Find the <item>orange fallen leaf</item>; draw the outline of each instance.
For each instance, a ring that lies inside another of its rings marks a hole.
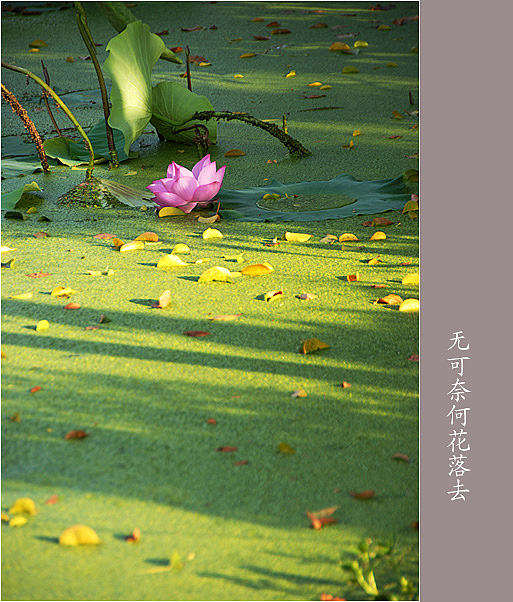
[[[393,114],[395,119],[403,119],[403,115],[402,115],[396,110],[395,110],[391,112]]]
[[[273,29],[271,32],[272,35],[289,34],[292,32],[288,29],[284,28],[276,28],[278,29]]]
[[[116,235],[106,233],[102,233],[94,236],[95,239],[109,239],[116,238]]]
[[[242,314],[240,312],[239,314],[235,314],[217,315],[214,316],[209,318],[209,320],[214,321],[230,321],[238,319]]]
[[[51,276],[51,273],[36,272],[36,273],[27,274],[26,276],[33,278],[40,278],[44,277]]]
[[[113,246],[118,247],[120,247],[124,245],[126,243],[120,239],[116,237],[112,239],[112,242]]]
[[[384,284],[372,284],[371,287],[374,288],[385,288],[388,286]]]
[[[80,304],[71,302],[73,303],[69,303],[66,305],[64,307],[65,310],[77,310],[81,308]]]
[[[397,305],[402,304],[403,300],[399,295],[393,294],[389,294],[384,297],[377,300],[377,303],[379,303],[391,305]]]
[[[211,333],[206,331],[198,330],[190,330],[192,331],[187,331],[183,334],[191,337],[204,337],[210,335]]]
[[[334,506],[315,512],[305,512],[311,521],[311,527],[319,531],[324,526],[328,524],[332,524],[337,522],[337,520],[331,516],[338,508],[340,506]]]
[[[303,342],[299,349],[299,353],[304,354],[315,352],[319,350],[325,349],[329,349],[330,346],[317,338],[310,338]]]
[[[243,460],[232,463],[235,466],[240,466],[249,464],[249,461],[247,460]]]
[[[418,354],[413,354],[407,359],[410,361],[415,362],[419,362],[419,358],[420,359]]]
[[[52,505],[57,503],[59,502],[59,498],[57,494],[54,494],[43,503],[47,505]]]
[[[351,50],[350,46],[348,44],[340,42],[336,42],[332,43],[329,49],[331,51],[339,51],[346,52]]]
[[[410,459],[407,455],[399,453],[397,453],[393,455],[392,454],[391,459],[398,461],[401,461],[409,463],[410,461]]]
[[[141,536],[141,532],[139,528],[135,528],[132,533],[132,534],[126,537],[125,536],[125,541],[132,543],[138,542]]]
[[[175,47],[171,47],[170,50],[175,53],[179,53],[183,52],[183,48],[181,46],[177,46]]]
[[[34,386],[31,390],[30,388],[30,393],[34,393],[40,391],[41,389],[41,387],[39,386]]]
[[[219,452],[235,452],[239,449],[237,447],[233,446],[223,446],[216,448],[216,451]]]
[[[207,424],[216,425],[217,423],[216,419],[212,418],[211,419],[207,419]]]
[[[364,490],[366,491],[358,492],[350,492],[350,494],[354,499],[361,500],[366,500],[374,498],[376,494],[374,490]]]
[[[296,398],[303,398],[307,396],[307,392],[303,389],[298,389],[292,393],[291,397]]]
[[[276,21],[273,21],[266,24],[266,27],[273,27],[271,28],[279,27],[280,25],[280,23]]]
[[[349,383],[345,381],[344,381],[338,385],[342,388],[348,388],[353,386]]]
[[[158,242],[159,238],[157,234],[154,232],[145,232],[134,239],[137,241]]]
[[[310,28],[315,28],[313,29],[320,28],[327,28],[328,26],[328,24],[324,23],[318,23],[311,25]]]
[[[320,599],[322,602],[326,602],[339,601],[345,602],[346,599],[340,598],[335,596],[335,597],[330,594],[322,593]]]
[[[348,282],[352,282],[359,281],[360,279],[360,275],[358,272],[354,274],[347,275],[346,278]]]
[[[84,432],[83,430],[71,430],[73,431],[69,431],[65,436],[66,441],[67,440],[76,439],[83,439],[89,436],[89,434]]]
[[[246,154],[245,152],[240,149],[232,149],[224,153],[224,156],[227,157],[236,157],[245,156]]]
[[[249,53],[245,53],[241,54],[239,58],[242,58],[240,59],[255,57],[256,55],[255,53],[247,52]]]

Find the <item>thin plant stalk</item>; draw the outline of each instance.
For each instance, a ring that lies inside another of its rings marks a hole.
[[[75,126],[77,130],[84,140],[90,156],[86,173],[86,179],[91,179],[94,166],[94,152],[90,141],[87,135],[77,120],[69,109],[57,94],[40,78],[31,72],[21,67],[1,61],[1,66],[29,77],[32,79],[48,92],[65,113]]]
[[[190,55],[190,50],[188,44],[186,47],[186,66],[187,84],[188,88],[192,93],[192,83],[191,78],[190,61],[189,59]]]
[[[119,167],[119,162],[115,145],[112,129],[108,122],[110,111],[109,104],[105,82],[101,68],[98,60],[94,43],[90,30],[88,26],[86,13],[81,2],[74,2],[76,12],[78,28],[91,57],[97,76],[100,88],[106,128],[106,133],[110,156],[113,167]]]
[[[43,97],[47,111],[54,126],[54,128],[58,136],[61,138],[62,134],[54,116],[51,109],[50,105],[48,101],[48,93],[43,89]],[[43,60],[41,60],[41,63],[45,80],[48,86],[50,86],[50,80],[48,72],[44,64]]]
[[[1,87],[1,94],[4,99],[11,107],[14,112],[16,112],[21,119],[31,138],[35,144],[43,170],[46,174],[50,171],[49,166],[41,137],[27,112],[18,101],[14,94],[7,89],[2,82]]]

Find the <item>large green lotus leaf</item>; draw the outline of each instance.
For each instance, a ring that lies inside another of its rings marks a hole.
[[[164,43],[156,34],[151,34],[149,26],[140,21],[128,24],[124,31],[110,40],[106,48],[110,53],[104,64],[104,68],[112,80],[112,88],[110,98],[112,106],[109,121],[110,126],[121,130],[125,138],[124,150],[127,155],[130,146],[142,133],[152,116],[152,98],[151,71],[165,47]]]
[[[28,157],[26,161],[15,159],[6,159],[1,161],[1,177],[3,178],[18,177],[16,176],[31,174],[36,171],[42,170],[41,163],[34,158],[34,160],[30,160],[33,159]]]
[[[45,151],[48,156],[57,159],[64,164],[70,166],[89,163],[89,153],[85,146],[85,141],[77,142],[65,137],[57,137],[51,139],[45,140],[44,145]],[[95,159],[102,158],[110,159],[109,151],[106,133],[105,121],[102,119],[91,128],[87,134],[93,148]],[[123,148],[125,139],[122,131],[113,128],[113,133],[114,141],[118,155],[118,160],[122,161],[128,158]]]
[[[221,202],[221,216],[228,209],[226,218],[241,221],[267,222],[284,221],[321,221],[365,214],[374,214],[392,210],[401,210],[411,195],[407,193],[402,175],[394,179],[371,181],[358,181],[348,174],[342,174],[330,180],[283,184],[275,180],[263,187],[254,187],[242,190],[221,190],[217,199]],[[280,195],[277,199],[262,199],[266,195]],[[243,218],[236,216],[235,211],[244,214]],[[301,209],[308,206],[308,210],[298,210],[297,206]],[[309,209],[316,206],[321,208]]]
[[[36,182],[32,182],[21,186],[15,190],[8,193],[2,193],[1,200],[1,210],[11,210],[15,208],[17,204],[20,200],[24,193],[28,192],[41,191],[41,189]]]
[[[206,97],[195,94],[176,82],[161,82],[153,88],[153,115],[151,122],[160,134],[168,140],[193,144],[197,132],[193,129],[182,132],[176,132],[184,127],[184,124],[195,112],[213,110],[213,106]],[[199,124],[208,127],[210,141],[215,142],[217,138],[217,122],[213,119],[207,122],[195,120],[187,123],[187,127],[195,124]]]

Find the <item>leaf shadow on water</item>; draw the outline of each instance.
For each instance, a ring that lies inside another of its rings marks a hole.
[[[59,538],[55,537],[44,536],[36,535],[34,538],[43,542],[59,545]]]
[[[152,305],[156,300],[154,299],[139,299],[135,298],[137,299],[130,299],[129,301],[132,303],[143,306],[151,307]]]

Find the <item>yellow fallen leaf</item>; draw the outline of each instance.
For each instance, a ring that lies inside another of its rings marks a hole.
[[[209,320],[214,321],[232,321],[237,319],[242,315],[240,312],[239,314],[235,314],[217,315],[214,316],[209,318]]]
[[[64,530],[59,537],[59,544],[67,546],[92,545],[97,545],[102,543],[95,531],[89,527],[82,525],[76,525]]]
[[[318,89],[323,90],[327,90],[332,88],[332,86],[327,84],[325,85],[323,85]]]
[[[417,218],[417,213],[414,212],[414,211],[410,211],[409,210],[408,215],[411,219],[413,219]]]
[[[276,193],[268,193],[263,195],[263,200],[277,200],[281,198],[281,195]]]
[[[330,346],[317,338],[308,339],[302,343],[298,353],[306,354],[314,352],[319,350],[326,349],[330,348]]]
[[[212,260],[210,259],[212,258],[200,258],[195,261],[194,264],[201,264],[206,263]]]
[[[406,299],[401,303],[399,307],[399,311],[406,312],[415,311],[419,311],[420,306],[419,304],[419,300],[417,299],[409,298],[411,299]]]
[[[9,524],[10,527],[19,527],[24,525],[28,522],[26,517],[22,516],[17,516],[10,519]]]
[[[11,248],[7,246],[1,246],[0,248],[0,252],[2,253],[16,250],[15,248]]]
[[[200,277],[198,281],[199,283],[206,282],[217,281],[224,282],[233,283],[232,275],[230,271],[223,267],[218,266],[214,266],[214,267],[207,269]]]
[[[281,290],[273,290],[273,291],[266,292],[264,296],[264,300],[267,302],[273,301],[279,298],[283,298],[283,291]]]
[[[176,207],[164,207],[158,211],[160,212],[158,213],[159,217],[180,216],[182,217],[186,215],[183,211]]]
[[[209,62],[205,62],[203,61],[199,63],[200,68],[201,67],[205,67],[210,66],[213,64]]]
[[[292,454],[296,453],[296,450],[286,443],[280,443],[278,447],[278,453],[287,454]]]
[[[226,157],[236,157],[245,156],[246,154],[245,152],[240,149],[231,149],[224,153],[225,158]]]
[[[241,274],[248,276],[257,276],[270,274],[273,270],[272,266],[266,262],[261,264],[255,264],[247,266],[241,270]]]
[[[322,82],[313,82],[309,84],[306,84],[310,87],[318,87],[322,86]]]
[[[179,243],[174,246],[172,250],[171,255],[184,254],[190,254],[191,250],[190,249],[187,245],[182,243]]]
[[[39,48],[31,48],[30,47],[29,52],[33,53],[37,53],[41,51],[40,50]],[[76,166],[72,167],[75,168],[75,167]]]
[[[296,77],[296,71],[292,70],[288,73],[287,73],[285,77],[288,78],[292,77]]]
[[[164,256],[159,260],[157,264],[157,268],[168,268],[181,267],[187,265],[187,263],[177,256],[173,254],[169,254]]]
[[[410,284],[417,285],[419,284],[419,273],[412,273],[405,275],[402,280],[402,284],[406,284],[406,285]]]
[[[385,233],[381,231],[377,231],[371,236],[370,240],[384,240],[386,239],[386,235]]]
[[[35,48],[48,47],[48,44],[44,41],[41,39],[36,39],[30,43],[28,47]]]
[[[128,176],[132,176],[137,174],[137,171],[133,170],[131,170],[127,172],[123,175]]]
[[[359,130],[355,130],[352,134],[353,137],[356,137],[362,135],[362,132]]]
[[[122,252],[137,251],[144,250],[145,246],[144,242],[142,241],[134,241],[127,243],[119,247],[119,251]]]
[[[74,63],[75,61],[75,60],[73,56],[67,56],[65,60],[67,61],[65,62]]]
[[[405,213],[417,211],[419,209],[418,202],[414,200],[409,200],[411,201],[407,201],[403,208],[402,212],[403,214]]]
[[[112,239],[112,245],[119,248],[120,247],[125,244],[124,241],[116,237]]]
[[[367,47],[369,46],[368,42],[362,40],[358,40],[354,42],[354,47],[357,48]]]
[[[379,259],[379,255],[375,257],[371,259],[367,262],[367,265],[376,265],[382,262]]]
[[[94,276],[100,276],[102,275],[102,271],[98,270],[88,270],[87,273],[87,275]]]
[[[69,287],[56,286],[51,292],[51,296],[62,297],[68,297],[76,292],[76,291]]]
[[[35,207],[30,207],[27,211],[26,213],[29,214],[33,214],[37,213],[37,208]]]
[[[162,309],[170,305],[171,299],[171,291],[169,290],[165,290],[160,296],[157,304],[152,305],[152,307],[156,307]]]
[[[49,329],[49,322],[46,320],[42,320],[38,322],[36,326],[36,331],[45,331]]]
[[[217,239],[223,238],[222,234],[218,229],[208,228],[203,232],[202,236],[204,240],[208,240]]]
[[[378,31],[390,31],[391,29],[391,27],[387,25],[381,24],[383,25],[379,25],[377,28]]]
[[[244,75],[240,74],[235,74],[234,77],[234,79],[240,79],[244,78]]]
[[[201,223],[214,223],[218,221],[220,221],[220,216],[217,214],[214,215],[209,217],[201,217],[203,216],[198,217],[198,222]]]
[[[345,74],[354,74],[359,73],[359,69],[357,67],[353,66],[345,66],[344,68],[343,66],[342,73]]]
[[[390,62],[392,61],[386,63],[386,67],[391,68],[398,67],[398,64],[394,62]]]
[[[159,238],[157,234],[154,232],[144,232],[144,233],[140,235],[134,239],[135,241],[156,242],[158,242]]]
[[[356,241],[360,240],[353,234],[351,233],[343,233],[339,238],[339,242]]]
[[[11,299],[16,299],[21,300],[28,299],[32,298],[33,294],[33,292],[28,292],[30,293],[25,293],[14,295],[11,296]]]
[[[329,49],[331,51],[348,51],[350,50],[350,46],[348,44],[340,42],[336,42],[332,43]]]
[[[30,498],[18,498],[8,512],[11,514],[24,514],[33,515],[37,513],[34,501]]]
[[[333,244],[333,242],[338,241],[338,237],[333,235],[328,234],[318,242]]]
[[[303,398],[307,396],[307,392],[303,389],[298,389],[292,393],[291,397],[296,398]]]
[[[282,239],[291,242],[305,242],[309,240],[312,236],[311,234],[298,233],[294,233],[286,231],[282,238]]]
[[[245,53],[241,54],[239,58],[242,58],[240,59],[255,57],[256,55],[255,53],[247,52],[249,53]]]
[[[3,512],[1,512],[1,521],[4,522],[9,522],[10,520],[10,518],[8,514]]]
[[[395,119],[402,119],[404,118],[403,115],[396,110],[395,110],[391,112],[393,113]]]

